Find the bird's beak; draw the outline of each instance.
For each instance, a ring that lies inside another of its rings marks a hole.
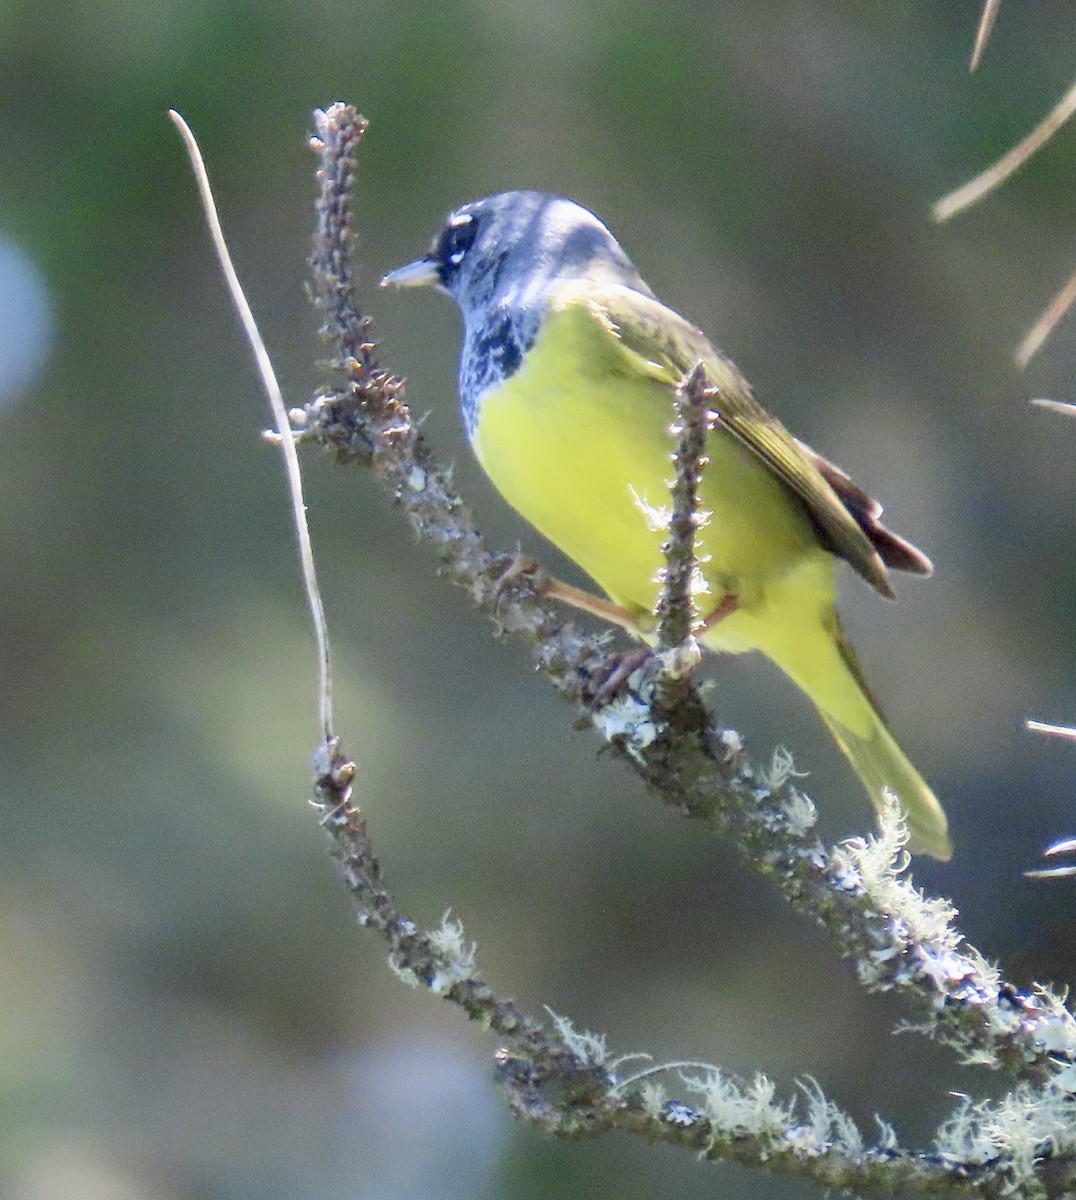
[[[426,257],[402,266],[386,274],[380,281],[381,287],[417,287],[437,284],[440,280],[437,263],[433,259]]]

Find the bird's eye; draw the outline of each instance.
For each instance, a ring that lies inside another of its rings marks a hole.
[[[451,221],[442,234],[440,250],[440,256],[444,262],[454,267],[460,264],[473,243],[477,234],[478,223],[472,214],[462,214]]]

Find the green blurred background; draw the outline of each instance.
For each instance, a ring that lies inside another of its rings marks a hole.
[[[1072,268],[1076,129],[1068,129],[1000,193],[943,229],[928,222],[928,203],[996,158],[1045,113],[1072,80],[1073,14],[1068,0],[1006,5],[978,75],[965,70],[980,1],[647,3],[642,0],[277,0],[85,0],[54,6],[0,2],[0,694],[0,1193],[23,1200],[235,1200],[819,1195],[810,1188],[626,1141],[554,1145],[511,1123],[492,1084],[492,1042],[431,996],[406,990],[385,968],[382,945],[353,927],[305,796],[316,733],[314,659],[277,455],[258,438],[267,412],[212,257],[169,105],[183,111],[202,141],[234,252],[292,404],[316,390],[318,346],[302,284],[312,219],[310,109],[343,97],[372,119],[358,172],[363,296],[433,441],[495,543],[556,557],[500,503],[468,457],[454,406],[457,314],[442,296],[378,294],[377,276],[422,250],[447,209],[505,187],[537,187],[575,197],[607,220],[657,292],[710,331],[793,428],[886,502],[894,526],[933,554],[936,578],[906,582],[894,608],[847,579],[843,606],[869,675],[909,752],[947,803],[958,849],[951,865],[916,864],[919,881],[956,898],[967,934],[1019,978],[1074,978],[1073,884],[1023,880],[1047,841],[1075,831],[1072,746],[1023,732],[1023,718],[1076,718],[1073,584],[1076,426],[1026,406],[1033,394],[1075,399],[1073,317],[1023,376],[1012,368],[1012,347]],[[497,644],[368,476],[306,455],[308,498],[337,655],[339,727],[360,763],[358,794],[403,907],[423,923],[454,907],[494,983],[536,1012],[545,1003],[628,1050],[770,1072],[786,1088],[809,1072],[870,1131],[878,1110],[909,1140],[924,1139],[956,1090],[996,1087],[915,1038],[890,1036],[898,1006],[863,995],[829,948],[717,839],[659,809],[535,677],[521,647]],[[760,662],[715,661],[715,703],[763,761],[778,741],[792,748],[833,837],[871,824],[859,787],[802,701]]]

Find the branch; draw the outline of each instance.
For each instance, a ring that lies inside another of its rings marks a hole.
[[[800,1084],[806,1103],[776,1100],[774,1086],[761,1074],[747,1084],[704,1064],[673,1064],[620,1079],[619,1068],[628,1059],[612,1060],[602,1038],[575,1031],[567,1020],[554,1016],[550,1026],[537,1021],[494,992],[476,968],[475,947],[465,942],[461,925],[446,918],[437,930],[422,933],[398,908],[383,879],[363,818],[349,800],[355,769],[332,742],[318,751],[315,801],[361,925],[377,930],[389,945],[392,969],[412,986],[423,986],[462,1009],[472,1020],[502,1036],[509,1045],[497,1054],[497,1072],[514,1114],[547,1134],[576,1139],[617,1130],[688,1149],[707,1159],[727,1159],[780,1174],[808,1178],[827,1186],[959,1196],[1062,1195],[1076,1183],[1072,1152],[1049,1154],[1059,1128],[1071,1123],[1071,1097],[1056,1085],[1039,1092],[1024,1086],[996,1104],[961,1101],[929,1153],[900,1150],[892,1130],[879,1119],[880,1143],[867,1146],[854,1123],[810,1082]],[[670,1098],[652,1077],[676,1069],[684,1086],[700,1098],[693,1104]],[[1049,1157],[1050,1184],[1042,1188],[1035,1167]],[[686,1074],[689,1065],[703,1074]]]
[[[422,986],[463,1010],[471,1020],[501,1036],[508,1045],[497,1053],[497,1074],[514,1114],[549,1135],[577,1139],[619,1130],[693,1151],[704,1159],[733,1161],[783,1175],[807,1178],[827,1186],[957,1196],[1039,1195],[1040,1188],[1034,1165],[1046,1152],[1070,1099],[1056,1088],[1048,1091],[1050,1110],[1041,1094],[1025,1088],[996,1104],[961,1101],[930,1152],[899,1149],[892,1129],[879,1118],[880,1143],[868,1146],[851,1118],[825,1097],[813,1080],[800,1083],[801,1097],[778,1101],[774,1085],[760,1073],[748,1084],[705,1064],[671,1064],[620,1078],[621,1065],[644,1054],[612,1059],[602,1038],[575,1030],[569,1021],[552,1013],[548,1024],[533,1019],[486,983],[476,965],[476,947],[465,942],[462,926],[446,915],[438,929],[425,933],[401,913],[385,881],[364,820],[350,798],[356,769],[333,738],[315,753],[315,806],[353,903],[358,923],[379,933],[387,943],[393,971],[412,986]],[[1076,1182],[1076,1168],[1070,1154],[1054,1153],[1050,1165],[1056,1183],[1042,1195],[1059,1196]],[[695,1103],[670,1098],[653,1077],[675,1070]]]
[[[1076,112],[1076,85],[1074,85],[1040,123],[1014,147],[978,176],[937,201],[931,209],[935,221],[942,222],[978,202],[1002,183],[1040,149]],[[1076,301],[1076,275],[1075,273],[1053,298],[1020,343],[1014,355],[1015,363],[1022,369],[1026,367],[1056,326]],[[975,71],[997,14],[1000,0],[986,0],[976,38],[970,69]]]
[[[662,547],[666,563],[656,614],[658,622],[658,646],[663,651],[672,651],[693,639],[699,623],[694,597],[698,582],[695,542],[696,531],[709,516],[699,511],[698,490],[705,459],[705,440],[710,422],[710,402],[716,393],[708,384],[701,362],[681,383],[675,393],[676,422],[671,431],[679,439],[674,456],[675,477],[670,486],[672,504],[667,537]]]
[[[1028,730],[1069,739],[1076,740],[1076,728],[1041,722],[1030,718],[1026,723]]]
[[[1034,398],[1029,402],[1033,405],[1041,409],[1062,415],[1072,417],[1076,416],[1076,405],[1066,402],[1045,398]]]

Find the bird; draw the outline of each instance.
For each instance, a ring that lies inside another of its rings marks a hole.
[[[569,199],[536,191],[508,191],[465,203],[450,214],[424,256],[386,274],[382,286],[437,288],[455,300],[464,321],[457,383],[463,424],[478,461],[503,498],[598,585],[604,597],[554,580],[550,593],[653,641],[668,516],[673,389],[700,364],[713,393],[699,501],[707,516],[696,537],[700,642],[709,650],[736,653],[758,650],[806,694],[881,813],[889,790],[898,798],[909,832],[908,850],[946,861],[953,854],[945,814],[935,795],[895,740],[867,684],[835,609],[837,566],[842,559],[879,594],[893,600],[892,571],[931,574],[928,557],[881,524],[882,507],[837,467],[794,436],[758,401],[742,373],[697,327],[657,298],[608,228],[591,212]]]

